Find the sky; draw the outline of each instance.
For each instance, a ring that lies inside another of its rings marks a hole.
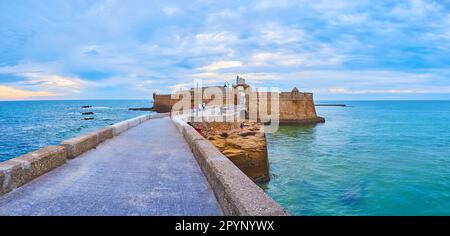
[[[0,100],[83,99],[151,99],[153,92],[168,93],[183,87],[191,88],[195,80],[201,80],[206,85],[223,85],[225,81],[233,82],[237,75],[243,76],[252,87],[278,87],[289,92],[295,85],[302,91],[313,92],[316,100],[445,99],[450,99],[450,0],[433,1],[429,0],[372,1],[366,0],[229,1],[195,0],[184,1],[114,0],[42,1],[0,0]]]

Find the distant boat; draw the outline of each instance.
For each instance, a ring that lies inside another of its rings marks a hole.
[[[82,120],[94,120],[94,118],[92,117],[84,117],[86,118],[82,118]]]
[[[93,112],[82,112],[82,115],[92,115],[95,113]]]
[[[84,109],[88,108],[92,108],[92,106],[90,105],[87,105],[80,107]]]

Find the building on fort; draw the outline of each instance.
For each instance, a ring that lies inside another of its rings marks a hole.
[[[266,104],[268,113],[271,112],[271,97],[274,96],[274,92],[265,92],[253,91],[252,87],[246,83],[244,78],[237,76],[236,83],[230,86],[227,82],[224,86],[217,86],[203,87],[197,90],[202,97],[202,102],[208,106],[219,105],[214,102],[221,101],[220,105],[225,104],[241,105],[245,106],[247,111],[251,111],[251,109],[258,109],[258,106],[252,106],[249,104],[259,104],[260,99],[265,97],[267,102],[261,104]],[[298,88],[294,87],[292,91],[288,92],[278,92],[279,107],[279,111],[276,115],[281,124],[292,123],[323,123],[325,119],[317,115],[315,108],[314,101],[312,93],[300,92]],[[173,106],[182,99],[181,96],[172,96],[172,94],[158,94],[154,93],[153,98],[154,102],[152,110],[161,113],[170,112]],[[191,88],[190,90],[176,92],[180,94],[190,93],[191,97],[191,107],[198,107],[194,98],[196,88]],[[214,95],[207,94],[207,90],[213,90],[220,91],[223,96],[222,98],[215,98]],[[248,118],[248,113],[245,117]],[[253,92],[252,96],[249,95]]]

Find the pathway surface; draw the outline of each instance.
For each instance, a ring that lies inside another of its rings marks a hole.
[[[97,148],[87,152],[73,160],[4,196],[0,197],[0,215],[218,215],[222,214],[218,204],[207,181],[196,162],[186,142],[168,118],[150,120],[120,135],[101,144]]]

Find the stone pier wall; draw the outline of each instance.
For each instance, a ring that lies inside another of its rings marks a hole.
[[[17,188],[44,174],[65,163],[67,158],[67,152],[63,146],[48,146],[43,148],[16,158],[5,161],[0,163],[0,196]]]
[[[225,215],[242,216],[285,216],[289,214],[271,198],[245,174],[215,147],[212,143],[207,140],[188,124],[179,117],[174,117],[173,120],[176,127],[184,137],[191,149],[198,163],[210,184],[219,203]]]
[[[167,116],[170,114],[155,114],[151,115],[144,115],[118,123],[109,127],[97,130],[93,132],[70,139],[62,142],[60,146],[48,146],[38,150],[0,163],[0,196],[9,192],[58,167],[66,163],[68,159],[72,159],[94,148],[106,140],[118,135],[123,132],[149,119],[159,118]]]

